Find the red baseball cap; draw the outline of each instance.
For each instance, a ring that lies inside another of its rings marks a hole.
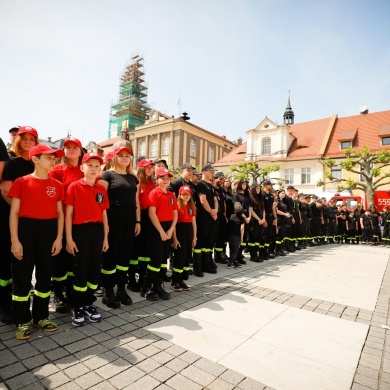
[[[21,126],[18,131],[17,135],[21,135],[25,133],[29,133],[33,135],[36,138],[38,138],[38,134],[37,130],[29,126]]]
[[[149,165],[155,166],[156,165],[152,160],[145,158],[141,160],[137,163],[138,168],[139,167],[145,167]]]
[[[114,155],[114,151],[111,151],[107,153],[104,157],[104,161],[106,162],[113,159]]]
[[[179,193],[180,194],[184,194],[188,193],[192,195],[193,194],[193,190],[188,186],[182,186],[181,188],[180,186]]]
[[[129,148],[125,147],[120,147],[116,148],[113,152],[115,156],[116,155],[122,151],[124,151],[130,154],[131,154],[131,150]]]
[[[173,177],[173,175],[168,169],[161,167],[157,169],[155,173],[156,177],[159,177],[167,175],[170,177]]]
[[[88,152],[90,153],[85,153],[82,160],[82,163],[84,163],[90,160],[91,159],[96,159],[101,163],[99,164],[103,165],[103,160],[98,154],[93,152]]]
[[[70,143],[75,143],[81,150],[82,148],[82,146],[81,141],[76,138],[72,137],[70,137],[65,140],[63,145],[66,146]]]
[[[59,158],[64,156],[64,152],[62,149],[52,148],[49,146],[45,144],[38,144],[30,149],[29,154],[29,159],[31,160],[33,156],[36,156],[40,154],[54,154],[56,158]]]

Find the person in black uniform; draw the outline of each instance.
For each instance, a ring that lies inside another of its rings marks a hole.
[[[243,240],[245,220],[246,219],[242,205],[238,202],[234,202],[234,213],[230,217],[228,224],[228,235],[230,254],[230,258],[228,264],[228,268],[232,267],[237,268],[241,267],[240,263],[237,260],[241,242]]]
[[[227,264],[227,258],[222,257],[223,252],[225,247],[225,243],[227,239],[227,227],[228,221],[226,215],[226,200],[225,196],[226,194],[223,188],[225,177],[223,172],[216,172],[214,175],[214,187],[218,202],[218,228],[214,250],[214,259],[216,263]]]
[[[362,243],[367,244],[371,243],[372,241],[373,232],[373,228],[370,210],[367,210],[361,215],[360,220],[360,224],[362,232]]]
[[[354,211],[350,211],[348,217],[347,215],[346,230],[346,235],[347,233],[346,241],[347,243],[352,244],[356,242],[356,235],[358,222],[354,215]]]
[[[378,245],[380,242],[380,221],[381,217],[374,204],[370,206],[371,215],[373,230],[373,241],[372,241],[374,245]]]
[[[230,178],[225,178],[222,189],[224,192],[225,202],[225,206],[226,220],[229,221],[230,217],[234,212],[233,199],[233,195],[231,186],[231,182]],[[223,247],[222,258],[228,260],[229,258],[226,254],[227,237],[226,235],[226,240]]]
[[[285,231],[285,247],[286,251],[291,252],[295,252],[296,250],[292,237],[293,233],[293,225],[295,224],[295,220],[293,216],[294,208],[294,202],[292,198],[295,189],[293,185],[289,185],[287,188],[285,202],[287,206],[287,212],[292,216],[286,220]]]
[[[262,194],[265,212],[265,217],[266,221],[264,225],[265,229],[265,241],[264,245],[265,249],[264,254],[264,260],[267,260],[271,258],[275,258],[275,255],[269,252],[270,246],[272,241],[273,225],[277,226],[276,225],[277,221],[276,218],[276,214],[273,208],[274,201],[274,197],[271,192],[274,184],[269,180],[265,180],[263,183],[263,189]]]
[[[286,199],[286,195],[285,190],[282,189],[278,191],[277,204],[277,225],[278,231],[276,239],[276,252],[278,255],[285,256],[286,254],[283,249],[284,245],[285,231],[286,223],[287,219],[291,218],[291,215],[287,211]]]
[[[168,187],[168,191],[169,190],[175,194],[176,198],[178,198],[179,193],[179,189],[183,186],[190,187],[193,192],[195,192],[195,185],[192,183],[194,168],[189,162],[187,162],[180,166],[180,176],[176,179],[172,181]]]
[[[329,219],[328,213],[328,209],[326,205],[326,199],[324,196],[322,199],[321,197],[322,207],[323,223],[321,226],[322,229],[321,234],[322,238],[322,242],[325,243],[329,244],[330,242],[330,238],[328,233]]]
[[[214,188],[212,184],[215,171],[215,169],[211,164],[207,164],[202,167],[202,179],[195,188],[197,198],[196,196],[197,215],[196,222],[198,227],[197,236],[197,243],[193,251],[194,271],[194,275],[202,277],[204,272],[215,274],[217,270],[214,265],[212,259],[212,251],[217,230],[218,207],[218,203]]]
[[[390,244],[390,207],[384,205],[383,210],[383,211],[381,215],[381,223],[383,227],[383,229],[382,240],[384,245],[389,246]]]
[[[362,215],[365,211],[362,206],[361,204],[356,204],[358,205],[354,208],[354,212],[355,218],[359,221],[358,225],[357,238],[357,243],[361,242],[362,240],[362,228],[360,223],[360,219]]]
[[[250,261],[257,262],[262,262],[264,255],[264,242],[263,238],[264,234],[265,212],[264,208],[263,199],[261,193],[261,189],[259,183],[253,183],[250,188],[251,214],[251,219],[249,233],[249,241]],[[257,254],[259,250],[259,257]]]
[[[337,207],[335,206],[335,202],[334,200],[330,200],[328,207],[327,205],[328,221],[328,239],[330,243],[334,243],[335,242],[336,228],[337,227],[336,222],[336,217]]]
[[[240,247],[238,255],[238,259],[237,259],[240,264],[247,264],[243,257],[242,253],[244,249],[248,246],[249,234],[249,225],[251,217],[251,211],[250,196],[248,186],[248,181],[243,179],[239,181],[237,186],[236,191],[233,196],[233,203],[238,202],[242,205],[244,213],[246,217],[245,222],[245,228],[244,233],[243,240]]]

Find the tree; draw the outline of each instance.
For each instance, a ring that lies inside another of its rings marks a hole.
[[[241,179],[252,178],[253,182],[256,182],[260,184],[267,179],[273,179],[277,181],[280,187],[283,181],[282,179],[269,177],[270,172],[276,172],[280,170],[280,164],[272,164],[262,167],[261,168],[257,162],[243,162],[238,164],[233,164],[230,168],[231,172],[233,173],[233,177],[237,179]]]
[[[349,172],[357,174],[359,179],[361,174],[365,180],[361,181],[350,178],[346,179],[339,179],[334,177],[332,173],[332,168],[337,164],[335,160],[326,158],[321,162],[330,169],[325,174],[325,181],[321,180],[317,181],[317,186],[322,186],[328,183],[337,183],[337,191],[358,189],[363,191],[366,195],[370,203],[373,204],[375,191],[380,187],[390,185],[390,169],[382,169],[390,166],[390,150],[384,150],[376,152],[371,152],[366,145],[362,150],[357,151],[350,148],[345,151],[346,159],[340,163],[341,168]]]

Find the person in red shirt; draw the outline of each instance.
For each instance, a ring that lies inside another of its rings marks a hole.
[[[17,326],[15,335],[17,339],[23,340],[31,337],[30,326],[31,316],[33,321],[33,325],[48,332],[56,331],[59,327],[49,319],[49,312],[48,308],[51,290],[51,274],[53,259],[61,250],[64,221],[62,201],[63,197],[63,185],[56,180],[51,178],[48,173],[55,166],[55,158],[63,155],[63,151],[41,144],[30,149],[29,156],[35,167],[33,173],[17,179],[8,192],[8,197],[11,198],[10,223],[13,281],[12,310]],[[31,315],[30,308],[30,289],[34,266],[36,281]],[[44,205],[44,207],[37,207],[37,205]]]
[[[165,271],[161,266],[162,262],[169,257],[171,249],[172,237],[177,221],[177,204],[175,195],[167,189],[170,183],[170,179],[173,175],[167,168],[158,168],[155,173],[157,181],[157,187],[151,191],[148,198],[149,202],[149,216],[151,223],[151,228],[149,232],[150,254],[150,261],[148,265],[144,285],[141,290],[141,296],[151,301],[155,301],[159,299],[169,300],[172,296],[164,290],[162,279],[164,275]]]
[[[52,282],[52,289],[54,294],[53,303],[56,312],[61,313],[66,313],[70,312],[70,307],[66,301],[72,291],[73,281],[70,271],[72,267],[73,259],[66,250],[66,235],[64,235],[63,243],[63,247],[59,255],[55,258]],[[70,184],[81,179],[83,174],[80,168],[83,154],[81,141],[71,136],[64,141],[64,156],[61,163],[56,165],[49,174],[53,178],[61,182],[64,186],[64,193],[65,195]],[[67,291],[67,298],[64,297],[64,293],[65,286]]]
[[[137,174],[139,182],[139,199],[141,211],[141,233],[135,237],[132,257],[130,263],[128,274],[129,278],[127,288],[131,291],[136,292],[140,292],[144,282],[147,266],[150,259],[150,253],[148,237],[148,233],[150,229],[150,221],[148,215],[148,208],[149,204],[148,197],[150,193],[156,186],[153,180],[153,176],[155,163],[145,157],[144,157],[137,162],[138,169]],[[137,281],[135,277],[136,272],[139,276]]]
[[[73,259],[72,272],[74,276],[73,289],[70,295],[70,302],[73,308],[72,324],[76,326],[81,326],[85,324],[85,317],[91,322],[101,322],[101,316],[93,305],[95,292],[98,286],[102,260],[102,253],[108,250],[108,226],[106,210],[109,208],[107,192],[103,185],[96,183],[103,163],[102,157],[95,153],[86,153],[83,157],[81,168],[85,178],[70,184],[65,198],[66,210],[65,222],[67,242],[66,249]]]
[[[188,279],[188,274],[189,262],[192,257],[192,249],[196,243],[196,233],[197,229],[196,222],[196,209],[195,204],[192,198],[193,190],[188,186],[181,186],[178,192],[178,219],[173,236],[173,243],[174,251],[172,273],[172,278],[171,289],[174,291],[187,291],[190,289],[184,281]]]

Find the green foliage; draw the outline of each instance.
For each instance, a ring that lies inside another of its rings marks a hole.
[[[321,162],[330,170],[325,173],[325,180],[319,180],[316,186],[322,186],[328,183],[335,183],[338,191],[358,189],[364,191],[368,198],[370,203],[373,203],[373,197],[376,190],[381,186],[390,185],[390,170],[384,170],[383,168],[390,166],[390,150],[384,150],[376,152],[371,152],[366,145],[362,150],[355,150],[352,148],[347,149],[345,152],[346,159],[339,163],[341,168],[349,172],[356,174],[357,179],[347,178],[349,179],[337,179],[331,173],[333,166],[337,164],[335,160],[324,158]],[[360,174],[366,179],[364,181],[360,181]]]
[[[232,173],[235,179],[242,179],[251,178],[252,182],[256,182],[261,184],[265,179],[273,179],[269,176],[271,172],[276,172],[280,170],[280,164],[272,164],[262,167],[259,166],[258,162],[243,162],[238,164],[234,164],[229,168]],[[283,179],[274,179],[277,180],[283,183]]]

